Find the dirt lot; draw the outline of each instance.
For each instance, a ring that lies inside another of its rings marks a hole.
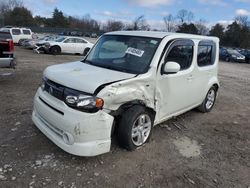
[[[32,54],[32,51],[16,48],[16,54],[19,62],[16,76],[10,79],[0,81],[0,183],[0,187],[122,187],[225,187],[248,188],[250,184],[250,64],[220,63],[220,74],[221,88],[215,108],[211,113],[203,114],[194,110],[154,128],[151,140],[147,145],[133,152],[129,152],[118,147],[114,140],[111,152],[100,156],[91,158],[77,157],[67,154],[56,146],[41,133],[33,124],[31,120],[32,106],[32,101],[41,79],[44,68],[54,64],[79,60],[82,56],[71,56],[65,55],[57,56]]]

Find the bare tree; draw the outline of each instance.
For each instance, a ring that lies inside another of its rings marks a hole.
[[[112,20],[108,20],[106,24],[104,25],[104,29],[106,32],[115,31],[119,31],[124,29],[124,25],[123,22],[119,21]]]
[[[150,27],[146,21],[145,17],[143,16],[145,15],[142,15],[138,17],[133,21],[132,25],[129,25],[127,28],[127,30],[143,30],[145,31],[150,30]]]
[[[237,16],[236,18],[235,16],[235,21],[242,26],[246,27],[247,26],[249,22],[248,21],[248,16]]]
[[[203,35],[208,35],[209,33],[209,27],[208,29],[206,20],[200,19],[195,25],[198,30],[198,34]]]
[[[194,18],[194,14],[190,11],[183,9],[181,10],[177,13],[177,19],[179,19],[182,25],[184,22],[191,22]]]
[[[22,7],[23,5],[23,1],[21,0],[0,0],[0,14],[4,15],[5,13],[12,10],[16,7]]]
[[[163,18],[166,28],[167,32],[174,32],[176,30],[175,19],[172,14],[170,14],[168,15]]]

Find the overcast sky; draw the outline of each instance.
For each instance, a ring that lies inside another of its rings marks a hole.
[[[35,0],[23,0],[25,4],[33,13],[33,15],[38,15],[50,17],[54,8],[56,7],[63,11],[67,15],[77,16],[80,17],[90,13],[92,18],[96,19],[99,21],[104,21],[108,19],[113,19],[125,21],[133,20],[134,18],[143,14],[151,25],[156,28],[161,28],[163,24],[162,17],[170,13],[174,15],[181,9],[186,9],[193,12],[196,20],[203,19],[207,21],[210,25],[217,22],[226,23],[232,21],[236,15],[250,16],[250,0]]]

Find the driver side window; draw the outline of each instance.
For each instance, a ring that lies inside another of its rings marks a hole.
[[[180,66],[180,70],[185,70],[191,67],[193,59],[194,44],[193,41],[189,40],[177,40],[171,45],[169,50],[165,58],[165,63],[170,61],[178,63]]]

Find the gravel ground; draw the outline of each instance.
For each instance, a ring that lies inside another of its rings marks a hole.
[[[82,58],[81,56],[62,55],[58,56],[35,54],[28,50],[16,48],[16,54],[19,61],[15,76],[7,79],[0,78],[0,178],[0,187],[120,187],[225,187],[246,188],[250,187],[250,64],[220,63],[220,71],[219,75],[221,84],[218,100],[212,112],[205,115],[194,110],[162,124],[154,128],[151,140],[148,144],[133,152],[129,152],[119,147],[114,139],[111,152],[97,157],[87,158],[73,156],[64,152],[44,136],[33,124],[31,120],[32,106],[32,101],[41,79],[43,70],[50,65],[78,60]]]

